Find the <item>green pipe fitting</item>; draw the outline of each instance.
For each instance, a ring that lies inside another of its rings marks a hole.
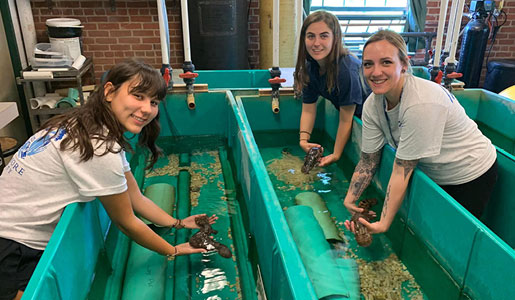
[[[331,217],[331,214],[326,205],[324,201],[318,193],[312,192],[301,192],[295,197],[295,201],[297,205],[302,205],[311,207],[313,211],[315,217],[322,229],[325,237],[329,242],[333,242],[338,241],[343,242],[343,240],[338,229],[335,224],[335,223]]]
[[[285,215],[294,240],[296,244],[305,267],[317,295],[318,299],[360,299],[359,275],[355,262],[348,259],[342,259],[336,258],[329,244],[325,239],[323,231],[315,217],[311,207],[300,205],[289,207],[285,212]]]

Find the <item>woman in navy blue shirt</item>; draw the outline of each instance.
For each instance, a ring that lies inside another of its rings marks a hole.
[[[330,101],[339,112],[339,124],[333,153],[321,158],[319,166],[326,166],[339,160],[350,135],[352,124],[353,115],[361,116],[362,105],[369,93],[367,88],[363,88],[359,75],[361,62],[354,56],[343,45],[341,29],[337,18],[332,14],[326,11],[317,11],[310,14],[305,20],[302,27],[297,62],[294,76],[296,91],[302,91],[303,104],[300,125],[299,146],[306,152],[313,147],[320,147],[320,145],[310,142],[311,133],[314,126],[316,114],[316,103],[320,95]]]

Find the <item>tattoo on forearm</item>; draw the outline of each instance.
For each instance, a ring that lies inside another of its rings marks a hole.
[[[386,217],[388,206],[390,190],[390,185],[388,185],[383,206],[381,217],[382,218]]]
[[[368,154],[370,153],[361,153],[361,158],[356,167],[352,178],[350,187],[354,196],[359,197],[366,188],[370,182],[372,178],[378,167],[381,156],[381,151],[377,151],[379,152]]]
[[[396,158],[395,160],[395,164],[398,166],[403,168],[404,172],[404,179],[406,179],[410,173],[411,172],[413,171],[416,166],[418,162],[418,160],[404,160]]]

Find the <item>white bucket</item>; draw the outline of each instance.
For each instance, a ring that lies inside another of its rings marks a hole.
[[[68,52],[69,56],[74,60],[82,54],[81,49],[81,42],[82,28],[80,20],[76,19],[68,18],[55,18],[46,20],[47,30],[49,36],[50,44],[57,49],[62,49]]]

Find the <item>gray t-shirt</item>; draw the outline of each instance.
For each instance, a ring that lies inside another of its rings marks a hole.
[[[467,116],[463,108],[454,96],[443,87],[433,82],[410,75],[406,75],[400,103],[390,111],[386,111],[386,101],[383,95],[371,94],[364,105],[363,114],[363,134],[362,151],[366,153],[373,153],[378,151],[387,143],[396,149],[396,158],[407,160],[414,160],[419,159],[419,168],[423,171],[439,185],[456,185],[472,181],[486,172],[493,164],[496,158],[496,151],[490,140],[483,135],[479,130],[476,123]]]

